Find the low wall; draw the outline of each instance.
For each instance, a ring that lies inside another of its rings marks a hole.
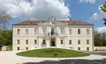
[[[106,51],[106,46],[95,46],[94,49],[94,51]]]

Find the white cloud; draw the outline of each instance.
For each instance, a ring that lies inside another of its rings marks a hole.
[[[69,11],[68,5],[67,7],[63,0],[31,0],[31,2],[30,2],[27,0],[0,0],[0,11],[5,11],[10,14],[15,18],[27,19],[30,15],[30,19],[42,19],[40,20],[45,19],[47,19],[53,16],[57,18],[58,19],[69,19],[70,13],[70,9]]]
[[[97,1],[95,0],[80,0],[80,2],[88,2],[93,4]]]
[[[102,27],[100,27],[96,28],[96,32],[97,31],[100,33],[106,32],[106,26]]]
[[[103,20],[103,18],[106,18],[106,12],[104,12],[100,9],[100,5],[99,7],[99,12],[97,14],[97,12],[92,15],[90,19],[93,20]]]

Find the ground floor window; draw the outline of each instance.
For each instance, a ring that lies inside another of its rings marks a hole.
[[[72,42],[73,41],[69,40],[69,44],[72,44]]]
[[[47,41],[43,40],[43,45],[47,43],[45,42]]]
[[[28,50],[28,47],[26,47],[26,50]]]
[[[37,40],[34,40],[34,43],[37,44]]]
[[[80,50],[80,47],[78,47],[78,50]]]
[[[20,47],[17,47],[17,50],[20,50]]]
[[[89,51],[89,47],[87,47],[88,52]]]
[[[63,44],[63,40],[61,40],[61,44]]]

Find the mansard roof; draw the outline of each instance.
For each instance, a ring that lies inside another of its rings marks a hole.
[[[77,21],[73,20],[56,20],[63,23],[66,23],[70,25],[89,25],[93,26],[94,25],[86,22],[80,21],[75,20]],[[15,25],[38,25],[36,24],[47,22],[47,20],[31,20],[29,21],[23,21],[16,24],[12,24]]]

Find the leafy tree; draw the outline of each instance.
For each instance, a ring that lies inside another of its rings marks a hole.
[[[0,46],[7,45],[12,45],[12,31],[10,30],[2,30],[0,38]]]
[[[97,46],[103,46],[102,37],[101,38],[101,33],[98,33],[96,30],[94,33],[94,45]]]
[[[103,12],[106,12],[106,1],[103,5],[103,6],[100,7]],[[103,18],[104,22],[104,25],[106,25],[106,18]]]

